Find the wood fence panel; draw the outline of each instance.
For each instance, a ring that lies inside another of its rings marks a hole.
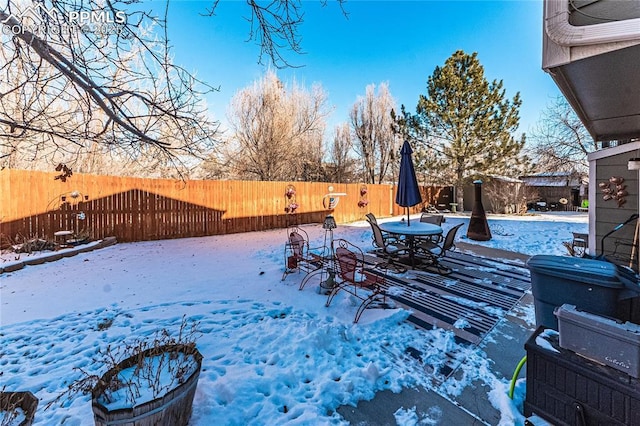
[[[367,195],[360,194],[361,184],[305,182],[215,181],[183,181],[75,174],[63,182],[53,173],[6,169],[0,172],[0,244],[16,240],[16,235],[22,238],[37,237],[52,239],[55,231],[68,230],[98,239],[114,235],[121,241],[137,241],[200,236],[281,228],[293,223],[321,222],[327,214],[333,214],[338,223],[362,220],[369,211],[380,217],[402,214],[406,211],[395,204],[395,185],[367,185]],[[334,193],[345,193],[334,211],[327,210],[323,204],[323,197],[328,193],[331,185]],[[285,196],[285,190],[290,183],[296,188],[295,201],[299,206],[294,214],[286,214],[285,209],[291,201]],[[358,206],[360,199],[367,199],[367,206]],[[412,208],[412,212],[420,211],[420,205]]]

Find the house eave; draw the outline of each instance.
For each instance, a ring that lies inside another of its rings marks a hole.
[[[592,137],[597,141],[621,140],[640,137],[640,73],[636,70],[640,69],[640,18],[637,17],[640,10],[640,0],[630,0],[626,4],[629,19],[579,26],[572,25],[569,21],[569,0],[545,0],[544,8],[543,55],[542,68],[549,73]],[[616,4],[612,1],[609,6],[613,8]]]

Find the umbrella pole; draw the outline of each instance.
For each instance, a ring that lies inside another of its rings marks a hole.
[[[410,226],[410,216],[409,209],[407,206],[406,210],[407,208],[407,226]]]

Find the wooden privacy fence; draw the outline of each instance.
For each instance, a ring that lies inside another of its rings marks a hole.
[[[331,212],[340,224],[363,219],[365,214],[371,212],[380,217],[402,214],[405,210],[395,204],[395,185],[375,185],[299,182],[225,181],[195,180],[184,181],[75,174],[63,181],[54,173],[6,169],[0,171],[0,234],[2,246],[20,239],[36,237],[52,239],[56,231],[67,230],[96,240],[115,235],[119,241],[138,241],[201,236],[263,230],[285,227],[291,223],[309,223],[320,222]],[[334,210],[328,209],[326,196],[331,185],[334,193],[345,193]],[[425,202],[431,202],[441,188],[423,187]],[[296,192],[288,197],[285,193],[290,184]],[[293,204],[298,204],[293,214],[285,212]],[[420,211],[422,204],[411,209],[412,213]]]

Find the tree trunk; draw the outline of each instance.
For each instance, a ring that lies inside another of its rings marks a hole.
[[[460,185],[456,187],[456,197],[457,209],[458,212],[464,211],[464,186]]]

